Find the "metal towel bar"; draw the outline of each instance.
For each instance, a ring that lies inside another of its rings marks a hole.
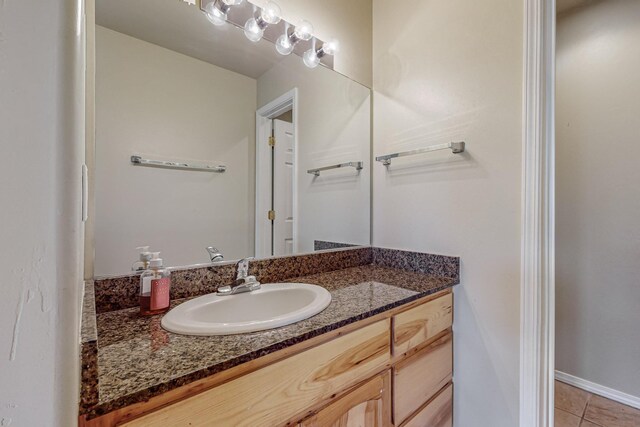
[[[376,157],[375,160],[381,162],[386,166],[391,164],[391,159],[401,157],[420,154],[429,152],[434,151],[446,149],[451,149],[454,154],[461,153],[465,151],[465,142],[450,142],[448,143],[438,144],[419,149],[403,152],[394,153]]]
[[[226,165],[219,165],[213,166],[205,164],[189,163],[156,160],[146,159],[136,155],[132,155],[130,160],[133,165],[177,169],[214,172],[221,173],[226,171]]]
[[[307,173],[312,174],[319,177],[321,171],[346,167],[353,167],[358,171],[363,169],[363,161],[355,161],[353,162],[348,162],[329,166],[307,170]]]

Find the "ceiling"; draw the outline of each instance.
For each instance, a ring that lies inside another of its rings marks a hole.
[[[212,25],[198,8],[178,0],[96,0],[96,24],[201,60],[256,79],[283,59],[276,51],[272,43],[263,40],[255,44],[247,40],[242,31],[232,25],[216,26]]]

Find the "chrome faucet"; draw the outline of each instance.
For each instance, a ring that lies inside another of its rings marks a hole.
[[[209,254],[211,262],[215,262],[222,261],[224,258],[222,253],[216,248],[212,246],[210,246],[206,248],[206,249]]]
[[[260,289],[262,285],[257,281],[255,276],[248,276],[249,266],[249,262],[254,258],[246,258],[238,261],[236,265],[236,278],[233,284],[231,285],[218,288],[217,295],[222,296],[232,295],[240,293],[249,292]]]

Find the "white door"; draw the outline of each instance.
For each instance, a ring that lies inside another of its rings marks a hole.
[[[293,206],[294,152],[294,136],[292,123],[274,119],[273,126],[275,141],[273,152],[273,163],[272,173],[273,179],[272,198],[272,208],[275,212],[275,217],[273,221],[272,246],[274,256],[293,254],[294,249],[293,232],[294,227]]]

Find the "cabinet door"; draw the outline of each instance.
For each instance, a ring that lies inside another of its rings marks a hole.
[[[414,308],[401,313],[395,316],[394,327],[394,354],[397,355],[405,352],[423,343],[428,341],[452,325],[453,317],[453,296],[450,292],[444,295]]]
[[[449,384],[445,389],[423,408],[412,418],[402,425],[402,427],[421,427],[425,426],[434,427],[452,427],[453,403],[453,385]]]
[[[387,371],[362,385],[300,423],[300,427],[386,427],[391,426],[391,413],[390,372]]]
[[[403,422],[452,380],[452,360],[453,356],[452,339],[452,334],[448,334],[430,344],[427,348],[423,349],[418,353],[396,364],[394,371],[394,419],[398,425]]]

